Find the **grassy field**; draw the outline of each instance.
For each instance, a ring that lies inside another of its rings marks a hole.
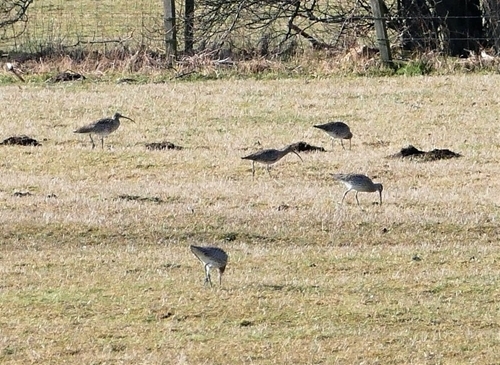
[[[34,52],[40,51],[41,47],[50,45],[55,46],[63,45],[67,47],[80,43],[85,46],[89,42],[120,40],[134,46],[144,44],[152,48],[161,46],[163,38],[161,34],[163,10],[162,1],[132,0],[134,1],[106,0],[97,1],[45,0],[33,2],[28,8],[28,22],[17,23],[10,27],[5,27],[3,37],[0,41],[0,49],[6,51],[12,49]],[[102,51],[116,45],[111,43],[109,44],[101,44],[97,49]]]
[[[464,75],[441,77],[347,78],[304,80],[186,82],[138,85],[97,83],[4,85],[1,89],[0,139],[23,133],[40,140],[42,147],[1,146],[0,213],[0,363],[9,364],[498,364],[500,291],[498,238],[500,150],[498,120],[500,75]],[[272,169],[272,178],[260,167],[252,181],[251,164],[239,158],[261,148],[278,148],[299,140],[327,148],[327,153],[302,153],[303,163],[291,153]],[[231,258],[221,286],[203,287],[203,268],[189,250],[189,244],[220,245]],[[340,206],[344,186],[331,180],[330,172],[362,172],[384,184],[384,203],[380,207],[377,194],[360,193],[361,209],[352,195]],[[124,122],[106,141],[105,149],[91,150],[88,136],[71,133],[77,127],[119,111],[138,123]],[[463,154],[463,158],[433,162],[385,159],[410,143],[421,149],[446,148]],[[334,119],[346,120],[354,134],[352,150],[344,150],[312,125]],[[167,140],[185,148],[177,151],[148,151],[144,144]],[[137,196],[143,200],[123,200],[123,195]]]

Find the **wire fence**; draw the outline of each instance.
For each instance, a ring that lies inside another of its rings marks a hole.
[[[131,0],[127,1],[105,0],[40,0],[33,3],[29,9],[27,22],[21,22],[4,29],[4,33],[0,35],[0,51],[7,52],[13,51],[36,52],[48,45],[55,45],[65,48],[79,46],[84,47],[106,49],[118,46],[134,50],[140,48],[162,53],[165,47],[165,34],[163,14],[163,2],[159,0]],[[420,43],[436,44],[436,39],[442,40],[445,33],[447,42],[465,41],[470,44],[499,45],[499,30],[488,30],[491,25],[499,24],[500,18],[495,14],[476,16],[447,16],[445,21],[482,23],[484,31],[469,34],[453,32],[447,32],[442,28],[443,18],[426,15],[401,17],[387,15],[386,21],[390,29],[390,40],[393,45],[401,44],[402,40],[411,38],[411,42]],[[347,20],[334,26],[313,21],[304,25],[302,34],[296,33],[295,37],[301,40],[301,45],[310,46],[312,41],[306,37],[326,40],[336,40],[320,42],[327,45],[332,44],[340,50],[350,48],[355,42],[376,44],[373,29],[366,25],[373,21],[370,13],[366,12],[359,23]],[[183,3],[178,1],[176,11],[178,15],[179,37],[179,44],[182,45]],[[242,43],[247,42],[252,30],[242,28],[236,36],[243,38]],[[427,30],[412,33],[412,30],[419,22],[431,27]],[[338,42],[343,32],[354,41]],[[285,19],[280,27],[282,34],[289,33]],[[200,45],[204,40],[199,37],[194,41]],[[352,28],[346,32],[346,24]],[[225,35],[229,32],[221,31]]]
[[[45,1],[35,1],[29,8],[27,21],[17,23],[4,30],[4,34],[0,39],[0,49],[5,51],[16,50],[35,50],[40,47],[49,44],[56,44],[69,47],[74,45],[87,44],[99,45],[105,47],[113,43],[118,43],[136,46],[145,46],[149,48],[161,47],[163,40],[163,6],[161,1],[142,0],[126,1],[117,1],[109,0],[105,1],[93,0],[89,1],[65,0],[47,0]]]

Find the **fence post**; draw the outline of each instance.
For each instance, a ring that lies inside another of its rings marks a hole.
[[[185,0],[185,18],[184,39],[185,45],[184,49],[186,54],[190,55],[193,53],[194,43],[194,18],[195,4],[195,0]]]
[[[371,0],[371,4],[374,20],[376,35],[379,49],[381,57],[383,63],[387,65],[392,65],[392,59],[390,50],[389,39],[388,41],[386,26],[384,16],[385,15],[382,10],[381,0]]]
[[[166,55],[169,66],[172,65],[177,56],[177,42],[176,33],[175,10],[175,0],[163,0],[164,8],[164,17],[165,39]]]

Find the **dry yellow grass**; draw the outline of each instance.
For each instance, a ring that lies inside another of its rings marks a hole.
[[[144,85],[84,84],[1,86],[0,138],[24,133],[42,141],[43,147],[1,147],[0,212],[0,361],[7,364],[226,364],[231,363],[300,364],[492,364],[498,362],[498,239],[499,173],[498,92],[499,76],[473,75],[440,77],[327,79],[323,80],[227,81]],[[274,180],[260,167],[253,182],[249,162],[239,158],[260,148],[274,148],[302,140],[328,149],[326,153],[303,154],[304,162],[292,155],[284,158],[272,170]],[[188,249],[190,244],[220,245],[231,255],[222,288],[203,288],[203,268]],[[343,206],[338,205],[345,187],[329,178],[330,172],[361,172],[384,184],[384,205],[378,207],[376,194],[360,194],[361,210],[350,195]],[[117,111],[136,120],[138,124],[125,123],[105,141],[110,148],[91,150],[88,137],[71,133],[77,127]],[[422,149],[447,148],[465,155],[459,159],[423,163],[383,158],[410,143]],[[329,137],[311,126],[333,119],[345,119],[354,133],[352,151],[343,151],[337,142],[332,150]],[[143,144],[166,140],[186,148],[179,151],[147,151]],[[127,201],[118,197],[124,194],[141,196],[152,201]],[[15,191],[30,192],[30,196],[14,197]]]

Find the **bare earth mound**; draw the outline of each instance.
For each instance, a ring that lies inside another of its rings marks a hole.
[[[319,147],[311,145],[303,141],[295,143],[298,153],[299,152],[307,152],[316,151],[325,152],[325,150],[323,147]]]
[[[403,148],[397,153],[393,155],[388,156],[388,158],[400,158],[419,159],[423,161],[431,161],[461,157],[462,155],[454,152],[448,149],[435,149],[431,151],[422,151],[411,145],[407,147]]]
[[[87,78],[86,77],[79,73],[69,70],[67,70],[54,76],[50,79],[49,78],[49,82],[57,83],[58,82],[76,81],[80,80],[84,80]]]
[[[146,148],[150,150],[162,150],[169,149],[180,150],[184,148],[167,141],[163,141],[165,142],[155,142],[146,144]]]
[[[13,136],[6,139],[0,143],[0,145],[12,145],[31,146],[41,146],[41,144],[36,140],[32,138],[25,135],[20,135],[22,136]]]

